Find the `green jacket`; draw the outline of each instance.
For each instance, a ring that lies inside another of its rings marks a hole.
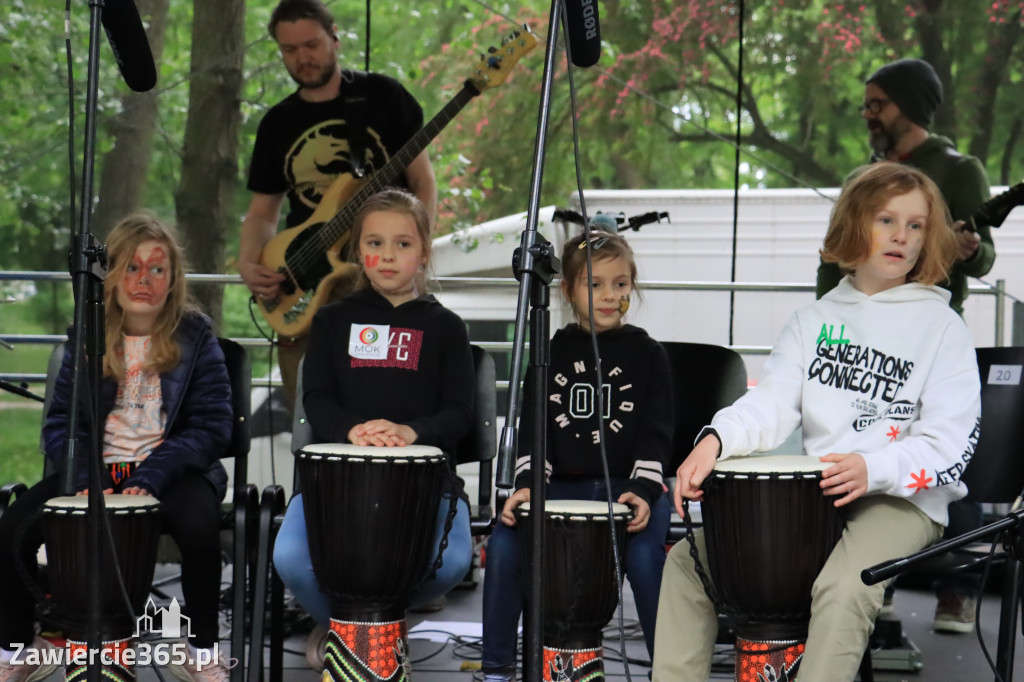
[[[957,152],[953,144],[948,138],[933,134],[913,150],[903,162],[922,171],[936,183],[948,204],[953,221],[967,220],[982,203],[992,197],[985,169],[977,158]],[[982,277],[991,270],[995,259],[994,246],[989,226],[978,229],[981,241],[977,250],[968,261],[956,261],[950,271],[949,279],[938,284],[951,292],[950,306],[959,314],[964,313],[962,304],[968,293],[967,277]],[[820,262],[818,269],[816,284],[816,297],[820,298],[837,285],[843,275],[837,264]]]

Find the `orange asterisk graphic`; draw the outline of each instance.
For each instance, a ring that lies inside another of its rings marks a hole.
[[[926,476],[926,470],[922,469],[919,474],[911,473],[911,477],[914,481],[913,483],[906,486],[906,487],[915,489],[913,494],[916,494],[922,490],[928,490],[928,484],[934,480],[931,478]]]
[[[887,434],[890,439],[890,443],[896,440],[900,432],[899,426],[892,426]]]

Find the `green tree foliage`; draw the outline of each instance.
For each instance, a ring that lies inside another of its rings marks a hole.
[[[733,185],[735,121],[741,122],[741,182],[751,187],[832,186],[868,156],[864,123],[858,114],[865,77],[884,62],[903,56],[925,57],[934,63],[948,91],[935,128],[984,160],[994,182],[1018,181],[1024,173],[1019,137],[1022,125],[1021,0],[861,0],[753,0],[744,4],[741,105],[735,105],[740,51],[739,4],[722,0],[600,0],[603,56],[595,68],[573,70],[579,116],[581,171],[585,188],[721,188]],[[454,95],[485,49],[527,22],[543,44],[515,67],[508,82],[477,97],[430,147],[441,194],[442,227],[452,228],[526,209],[531,172],[550,1],[396,0],[373,0],[370,68],[399,78],[421,101],[428,119]],[[68,113],[63,18],[44,3],[13,0],[0,20],[0,78],[6,87],[0,103],[0,177],[5,190],[0,217],[7,239],[0,267],[62,269],[69,228],[67,141]],[[145,204],[162,217],[173,217],[181,166],[188,101],[192,3],[171,2],[158,83],[160,105]],[[245,20],[247,39],[237,166],[241,189],[256,127],[265,110],[295,89],[265,28],[274,0],[248,0]],[[541,204],[563,203],[575,186],[568,75],[564,58],[557,60]],[[76,3],[70,22],[75,77],[76,173],[80,173],[89,7]],[[344,66],[363,69],[366,37],[365,2],[329,1],[339,26]],[[104,121],[120,110],[123,87],[106,44],[101,46],[99,151],[110,148]],[[232,219],[224,226],[229,273],[248,193],[240,189],[230,201]]]

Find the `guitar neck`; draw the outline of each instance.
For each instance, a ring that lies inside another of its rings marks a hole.
[[[408,166],[480,91],[468,80],[462,89],[380,169],[368,177],[365,183],[360,189],[331,220],[325,223],[319,235],[324,247],[328,248],[335,243],[350,229],[355,214],[368,197],[393,184]]]

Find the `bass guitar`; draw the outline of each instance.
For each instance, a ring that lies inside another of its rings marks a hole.
[[[324,194],[317,208],[306,222],[280,232],[265,245],[261,254],[261,264],[286,276],[275,299],[258,301],[258,307],[267,322],[283,338],[296,338],[308,332],[314,314],[326,301],[334,281],[346,275],[356,266],[345,261],[342,254],[348,242],[354,216],[367,198],[392,184],[406,168],[473,98],[488,89],[502,84],[518,60],[538,44],[537,38],[525,27],[502,41],[500,48],[491,47],[482,57],[460,91],[418,132],[376,172],[362,179],[344,175],[335,180]]]
[[[1011,187],[1006,191],[983,203],[965,223],[963,229],[974,233],[981,227],[1000,227],[1013,209],[1024,204],[1024,181]]]

